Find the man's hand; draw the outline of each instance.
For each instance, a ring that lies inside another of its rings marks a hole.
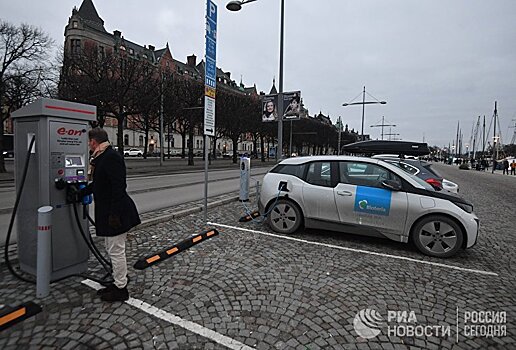
[[[116,215],[110,214],[108,218],[108,226],[114,229],[118,229],[122,227],[121,220],[120,222],[120,217]]]

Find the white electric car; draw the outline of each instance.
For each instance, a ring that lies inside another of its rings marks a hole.
[[[283,161],[270,170],[264,177],[259,202],[260,212],[266,215],[269,226],[276,232],[288,234],[294,233],[303,225],[307,228],[317,228],[371,236],[386,237],[395,241],[408,242],[410,238],[423,254],[439,257],[450,257],[462,248],[470,248],[476,243],[479,229],[479,220],[473,212],[473,206],[458,195],[445,191],[435,191],[429,184],[399,168],[380,159],[345,156],[312,156],[291,158]]]

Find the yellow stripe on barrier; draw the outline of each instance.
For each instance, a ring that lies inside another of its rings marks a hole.
[[[0,318],[0,326],[5,324],[11,321],[24,315],[25,315],[26,311],[26,308],[24,307],[11,313]]]
[[[165,252],[169,255],[175,253],[179,250],[177,247],[175,247],[173,248],[168,250]]]
[[[158,255],[156,255],[150,258],[146,259],[147,263],[151,263],[155,261],[160,259],[160,256]]]
[[[202,238],[202,236],[198,236],[194,238],[193,239],[193,243],[195,243],[201,240]]]

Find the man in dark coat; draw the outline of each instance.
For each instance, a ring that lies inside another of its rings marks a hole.
[[[127,288],[127,266],[125,250],[126,232],[141,222],[136,206],[126,191],[126,169],[123,157],[110,146],[106,130],[95,128],[88,132],[90,150],[93,152],[90,162],[89,179],[93,181],[79,194],[83,196],[93,193],[95,204],[95,213],[96,235],[105,237],[105,245],[112,264],[114,283],[96,292],[103,301],[128,301],[129,295]]]

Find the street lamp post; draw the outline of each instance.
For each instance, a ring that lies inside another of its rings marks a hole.
[[[283,152],[282,148],[283,138],[283,63],[284,41],[284,0],[281,0],[281,9],[280,16],[281,20],[280,31],[280,52],[279,73],[279,77],[278,108],[279,112],[278,119],[278,145],[276,154],[279,161],[283,158]],[[242,0],[240,1],[230,1],[226,6],[227,9],[231,11],[239,11],[242,7],[242,5],[253,2],[258,0]]]
[[[343,106],[360,105],[362,105],[362,111],[361,130],[361,141],[364,141],[364,127],[365,109],[365,105],[368,104],[386,104],[386,101],[365,101],[366,88],[364,85],[363,92],[363,101],[361,102],[348,103],[344,103]]]

